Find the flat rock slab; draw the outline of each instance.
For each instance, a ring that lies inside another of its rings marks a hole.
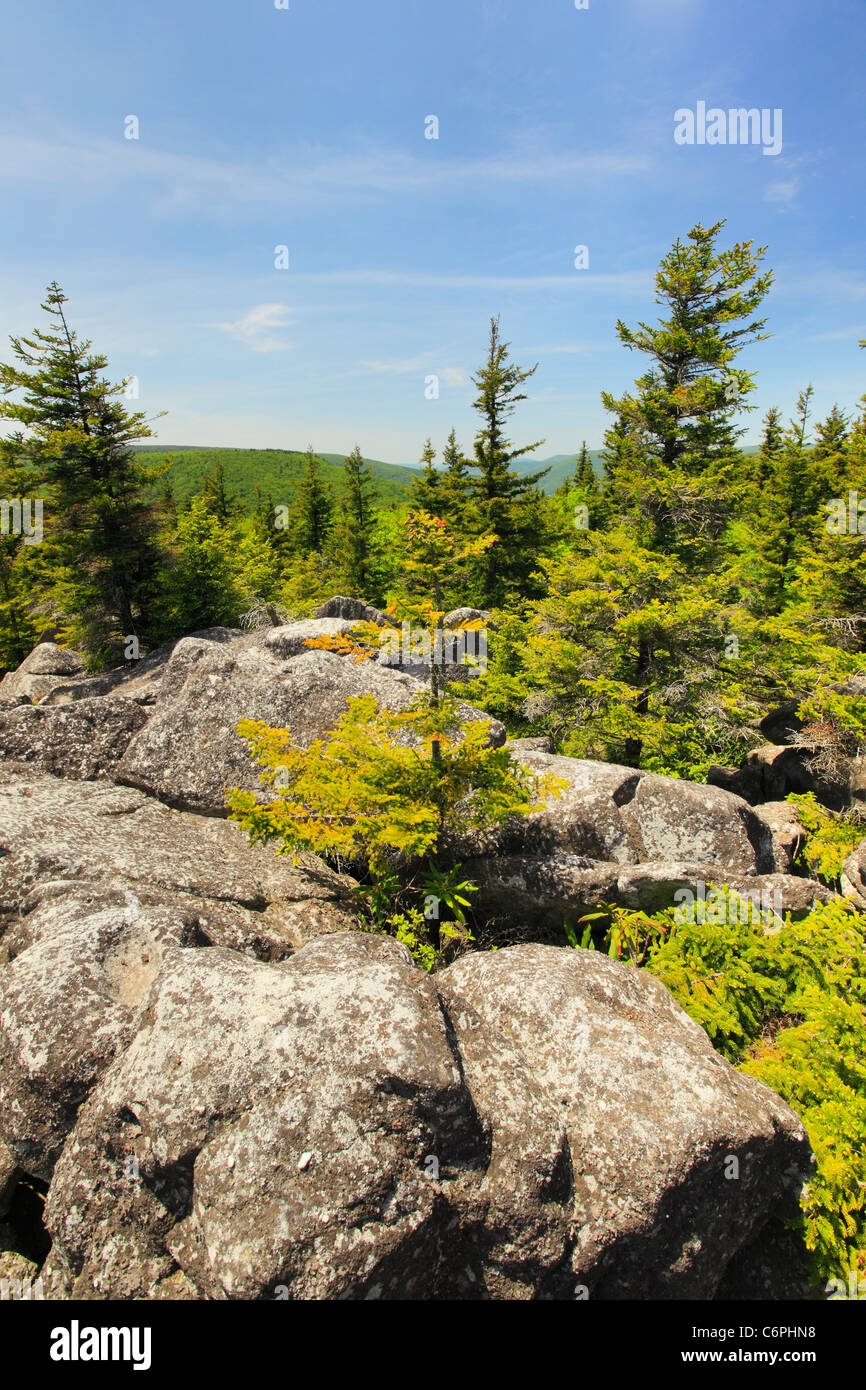
[[[315,855],[302,855],[296,868],[289,857],[275,855],[273,849],[250,845],[246,834],[232,822],[183,814],[133,789],[100,782],[76,783],[46,775],[12,779],[0,792],[0,912],[16,913],[32,890],[55,878],[157,888],[261,911],[273,903],[295,903],[309,899],[346,900],[353,882],[325,866]]]

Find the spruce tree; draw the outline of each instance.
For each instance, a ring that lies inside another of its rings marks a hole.
[[[584,439],[576,461],[576,466],[571,485],[584,490],[593,489],[596,485],[596,474]]]
[[[784,430],[780,410],[775,407],[770,407],[763,418],[763,432],[758,454],[757,473],[760,481],[766,481],[772,474],[777,459],[784,445]]]
[[[19,665],[32,649],[37,639],[40,623],[39,607],[48,583],[43,562],[44,547],[38,539],[37,504],[40,500],[32,472],[28,469],[20,440],[0,439],[0,496],[9,506],[9,513],[4,515],[5,526],[0,536],[0,674]],[[20,525],[13,525],[15,503],[21,508],[30,507],[26,520],[22,511]]]
[[[442,472],[435,467],[436,451],[429,437],[425,442],[420,461],[423,470],[411,480],[409,504],[412,511],[422,511],[433,516],[444,516],[442,508],[444,499],[442,483]]]
[[[357,445],[344,463],[345,489],[343,500],[344,516],[338,535],[337,551],[351,595],[374,603],[378,598],[376,528],[374,505],[377,494],[369,467]]]
[[[831,470],[841,475],[845,467],[849,434],[849,423],[845,414],[835,402],[826,419],[818,424],[815,429],[815,439],[813,451],[815,459],[830,462]]]
[[[476,531],[494,535],[494,543],[485,551],[479,563],[479,597],[484,607],[504,604],[508,598],[532,590],[531,576],[537,567],[538,553],[546,535],[541,500],[535,485],[549,470],[522,476],[509,466],[544,443],[544,439],[518,448],[506,437],[505,424],[519,402],[528,398],[520,389],[538,368],[524,369],[509,361],[509,344],[501,341],[499,316],[491,319],[487,363],[471,378],[479,393],[473,405],[484,421],[475,441],[475,464],[480,476],[471,479],[471,492],[477,512]]]
[[[699,534],[717,534],[721,524],[720,491],[728,474],[736,469],[738,435],[732,419],[753,387],[752,375],[734,366],[738,352],[747,344],[769,336],[762,332],[767,320],[753,317],[772,284],[773,272],[758,273],[767,247],[754,248],[752,241],[738,243],[728,250],[717,250],[716,241],[724,221],[705,228],[699,223],[690,230],[685,244],[678,239],[662,261],[655,280],[657,301],[667,312],[654,327],[641,321],[635,330],[617,321],[617,333],[624,346],[647,355],[650,369],[635,382],[636,391],[616,399],[610,392],[602,392],[604,407],[617,417],[607,436],[610,481],[620,507],[627,511],[636,506],[645,523],[646,542],[657,547]]]
[[[121,401],[126,385],[113,385],[103,376],[108,364],[104,355],[91,353],[91,341],[83,341],[69,328],[63,305],[68,301],[56,282],[50,284],[43,307],[53,320],[48,330],[36,329],[31,337],[11,338],[14,362],[0,365],[0,417],[17,421],[24,428],[14,437],[25,444],[28,462],[40,487],[46,488],[46,532],[60,568],[54,596],[68,618],[67,635],[96,661],[121,654],[123,639],[133,634],[147,640],[160,557],[157,543],[158,515],[150,494],[159,476],[138,462],[131,442],[153,434],[143,413],[129,413]]]
[[[780,615],[791,600],[799,565],[816,543],[817,527],[826,515],[820,508],[831,490],[833,469],[827,457],[819,458],[809,442],[809,422],[813,390],[811,386],[799,394],[795,415],[784,432],[780,448],[773,454],[771,471],[761,493],[754,519],[752,584],[757,584],[758,611],[769,616]]]
[[[443,467],[441,480],[442,494],[442,513],[454,528],[462,532],[470,530],[468,513],[471,507],[471,494],[470,463],[464,456],[457,442],[455,429],[452,427],[442,454]]]
[[[226,525],[238,509],[238,495],[229,490],[226,483],[222,461],[217,459],[205,475],[202,483],[201,496],[205,509],[217,518],[221,525]]]
[[[334,525],[335,500],[331,488],[321,479],[320,462],[310,445],[307,450],[305,465],[298,487],[294,512],[294,533],[296,548],[304,554],[321,554]]]

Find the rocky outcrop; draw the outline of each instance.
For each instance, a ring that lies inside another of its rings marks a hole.
[[[605,863],[570,854],[492,856],[466,861],[462,866],[466,876],[478,886],[472,905],[482,918],[493,918],[496,936],[506,927],[511,940],[521,936],[561,943],[566,919],[573,928],[581,916],[609,903],[651,914],[714,896],[712,891],[725,885],[744,899],[748,897],[757,911],[770,913],[781,922],[789,912],[795,920],[808,914],[816,904],[832,901],[835,894],[814,881],[784,874],[742,875],[705,863],[689,863],[667,860],[631,864]],[[741,919],[745,919],[748,907],[737,907]],[[489,926],[484,931],[485,939],[492,934]]]
[[[516,759],[537,775],[551,775],[565,784],[563,790],[546,798],[543,808],[525,817],[512,817],[503,828],[470,836],[452,847],[458,856],[521,853],[535,856],[565,853],[617,864],[635,864],[646,861],[691,861],[750,876],[775,869],[770,831],[743,800],[723,791],[612,764],[556,756],[521,746],[519,741],[512,745]]]
[[[67,677],[78,675],[84,670],[82,658],[73,651],[59,647],[54,641],[46,641],[38,644],[15,671],[6,673],[0,681],[0,702],[12,702],[24,697],[34,703],[41,699]]]
[[[488,623],[492,616],[489,611],[465,606],[449,611],[443,618],[443,626],[448,629],[457,629],[468,623]]]
[[[14,780],[0,792],[0,918],[6,925],[0,948],[7,967],[0,972],[0,1133],[11,1139],[17,1157],[36,1176],[47,1178],[79,1107],[105,1066],[133,1037],[141,1005],[169,947],[222,947],[266,962],[285,958],[311,937],[361,926],[349,880],[308,854],[295,866],[264,848],[253,848],[234,824],[181,814],[142,794],[103,783],[80,784],[46,777]]]
[[[48,776],[11,779],[0,791],[0,863],[2,867],[0,914],[19,914],[53,883],[97,883],[111,887],[123,884],[137,890],[155,890],[242,908],[261,915],[276,904],[295,904],[308,899],[346,902],[353,881],[332,871],[313,855],[302,855],[297,867],[268,848],[250,846],[245,834],[231,822],[182,814],[139,792],[102,782],[78,784]]]
[[[277,728],[288,728],[302,746],[334,729],[352,697],[372,694],[388,709],[407,709],[423,687],[404,673],[389,671],[370,661],[359,663],[325,650],[297,653],[294,630],[298,625],[270,630],[263,643],[254,637],[222,647],[192,638],[178,642],[166,667],[156,708],[148,722],[129,744],[115,774],[119,781],[143,789],[171,805],[208,815],[225,815],[226,788],[256,789],[259,783],[246,746],[234,730],[242,719],[261,720]],[[318,624],[306,623],[301,641],[333,630],[334,619]],[[498,743],[504,741],[505,731],[496,721],[491,721],[491,738]],[[464,718],[486,719],[481,712],[464,705]],[[289,644],[287,657],[280,653],[286,640]]]
[[[72,703],[52,706],[27,704],[8,709],[0,707],[0,757],[16,766],[50,773],[71,779],[90,780],[112,774],[133,735],[145,724],[147,716],[141,706],[130,699],[116,698],[110,700],[89,698]]]
[[[816,780],[805,752],[800,748],[768,744],[752,751],[742,768],[711,767],[707,776],[708,785],[719,787],[741,797],[752,805],[783,800],[789,794],[816,791]]]
[[[764,802],[754,808],[756,817],[766,827],[770,837],[774,870],[785,875],[794,872],[798,856],[807,838],[807,833],[800,820],[797,808],[793,803],[782,800]]]
[[[53,643],[43,643],[8,681],[0,716],[0,1080],[0,1215],[22,1173],[50,1184],[45,1216],[54,1246],[43,1273],[48,1293],[84,1298],[345,1299],[709,1298],[749,1284],[789,1288],[790,1251],[776,1236],[810,1166],[802,1125],[767,1087],[730,1068],[655,978],[597,954],[538,943],[563,940],[562,923],[612,900],[650,912],[722,882],[795,916],[833,895],[792,873],[801,830],[787,803],[752,806],[735,794],[613,765],[553,756],[544,739],[513,740],[510,751],[530,770],[562,779],[565,789],[531,814],[449,846],[481,889],[472,902],[512,947],[468,955],[433,977],[420,972],[403,946],[365,930],[353,881],[312,856],[279,857],[224,818],[226,787],[259,785],[235,726],[244,718],[289,728],[302,745],[332,730],[354,695],[372,694],[389,709],[405,710],[423,688],[408,672],[307,646],[379,611],[338,595],[314,619],[246,632],[212,628],[116,670],[90,677]],[[846,862],[843,888],[866,906],[866,863],[860,850]],[[505,730],[493,720],[489,739],[500,746]],[[452,624],[486,615],[455,610]],[[487,719],[466,704],[463,718]]]
[[[45,1273],[50,1289],[77,1297],[159,1297],[166,1286],[210,1299],[573,1298],[581,1287],[593,1298],[710,1298],[733,1257],[775,1213],[793,1205],[810,1163],[801,1123],[768,1088],[730,1068],[655,979],[592,954],[531,946],[469,957],[433,979],[416,970],[406,950],[392,941],[352,934],[312,942],[286,963],[268,966],[225,951],[168,950],[133,1040],[97,1083],[56,1165],[45,1213],[54,1244]]]
[[[0,1221],[7,1215],[14,1191],[16,1186],[19,1169],[17,1158],[7,1146],[0,1139]]]
[[[334,596],[318,607],[313,614],[315,619],[342,619],[353,624],[363,621],[370,622],[382,627],[394,625],[393,620],[385,613],[361,600],[345,596]]]
[[[58,678],[40,698],[40,703],[46,707],[101,697],[119,697],[148,707],[153,705],[159,692],[163,673],[177,642],[155,649],[140,659],[126,661],[120,666],[90,676],[64,671],[65,679]],[[219,644],[238,641],[246,635],[239,629],[213,627],[190,634],[190,638]],[[24,663],[14,675],[18,676],[23,670]]]

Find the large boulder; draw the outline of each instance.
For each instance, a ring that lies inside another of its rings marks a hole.
[[[311,650],[285,659],[278,654],[283,628],[276,628],[261,643],[255,639],[223,647],[191,639],[179,641],[165,669],[157,707],[145,727],[132,739],[116,771],[117,780],[152,793],[173,806],[213,816],[224,815],[226,790],[232,786],[254,791],[259,785],[257,773],[235,728],[242,719],[261,720],[277,728],[288,728],[302,746],[334,729],[352,697],[373,694],[387,709],[406,709],[423,689],[412,677],[387,671],[374,662],[355,663],[326,650]],[[505,731],[497,721],[491,721],[491,740],[504,742]],[[461,714],[470,720],[487,718],[479,711],[463,705]]]
[[[490,856],[464,862],[461,869],[477,887],[472,908],[486,924],[481,930],[484,941],[532,937],[563,944],[566,920],[573,928],[582,916],[610,903],[652,914],[669,907],[687,906],[709,896],[714,901],[713,890],[726,886],[780,923],[789,912],[795,920],[809,914],[816,903],[830,902],[835,895],[817,882],[785,874],[745,875],[704,863],[691,863],[674,860],[649,860],[636,864],[606,863],[571,854]],[[739,905],[736,909],[742,919],[749,909]]]
[[[22,696],[35,703],[68,678],[83,673],[84,665],[81,656],[70,649],[60,647],[53,640],[39,643],[14,672],[7,672],[0,681],[0,702],[15,701]]]
[[[302,855],[297,866],[287,857],[277,857],[270,847],[251,846],[246,835],[232,822],[183,814],[139,792],[107,783],[76,783],[46,776],[13,779],[0,789],[0,914],[18,914],[53,881],[82,882],[156,890],[248,909],[263,919],[270,907],[326,900],[345,905],[354,882],[326,867],[315,855]]]
[[[359,622],[371,622],[381,627],[393,625],[393,619],[381,610],[359,599],[345,596],[334,596],[318,607],[313,614],[314,619],[342,619],[353,625]]]
[[[810,1168],[809,1147],[801,1121],[769,1088],[734,1070],[714,1051],[704,1031],[687,1016],[655,977],[590,952],[529,945],[500,952],[463,957],[437,980],[460,1053],[462,1070],[483,1127],[492,1129],[492,1152],[507,1153],[531,1132],[526,1111],[510,1099],[507,1071],[520,1059],[565,1129],[569,1158],[572,1243],[559,1296],[572,1294],[574,1278],[588,1289],[590,1298],[711,1298],[732,1256],[759,1233],[773,1209],[796,1210],[797,1193]]]
[[[21,1167],[36,1177],[48,1179],[82,1101],[109,1060],[132,1040],[141,1003],[169,945],[190,945],[194,938],[194,924],[175,911],[142,908],[133,894],[77,892],[47,902],[30,914],[12,949],[13,956],[0,975],[0,1114],[4,1134]]]
[[[265,848],[253,847],[233,823],[177,813],[140,793],[103,784],[77,784],[47,777],[15,780],[0,792],[0,923],[6,922],[0,945],[0,1129],[22,1167],[38,1177],[48,1177],[78,1109],[103,1069],[133,1038],[143,1000],[169,947],[219,947],[265,961],[283,960],[309,939],[362,926],[352,895],[354,882],[308,854],[296,865]]]
[[[802,1124],[770,1089],[729,1067],[656,979],[601,957],[536,945],[467,957],[436,977],[425,976],[394,941],[352,933],[311,943],[282,965],[266,965],[227,951],[168,948],[131,1044],[102,1072],[57,1162],[45,1211],[54,1246],[44,1273],[53,1296],[112,1298],[182,1296],[215,1299],[572,1299],[582,1288],[593,1298],[711,1298],[737,1252],[758,1242],[766,1221],[793,1210],[811,1159]]]
[[[131,738],[145,724],[147,716],[140,704],[128,699],[117,698],[110,700],[90,698],[73,703],[47,707],[44,701],[37,706],[29,704],[8,709],[0,706],[0,758],[23,767],[73,779],[88,780],[110,774],[122,756]]]
[[[340,618],[325,618],[298,621],[288,624],[279,625],[265,634],[262,640],[263,647],[270,654],[281,660],[308,653],[311,649],[310,643],[323,639],[346,637],[352,630],[354,623]]]
[[[774,871],[785,874],[794,873],[799,853],[807,838],[807,832],[802,824],[795,804],[783,800],[765,802],[754,807],[756,818],[766,827],[769,832]]]
[[[137,660],[127,660],[122,665],[89,677],[77,679],[67,684],[59,684],[44,697],[42,703],[51,706],[100,697],[116,697],[135,702],[146,707],[154,704],[159,693],[165,668],[177,645],[176,641],[152,651]],[[250,636],[239,629],[214,627],[194,632],[184,639],[219,644],[236,643]]]
[[[819,747],[811,745],[805,735],[798,736],[798,742],[787,745],[767,744],[751,751],[745,764],[739,768],[713,766],[706,775],[708,783],[738,795],[755,806],[765,802],[782,800],[792,793],[799,794],[811,792],[825,805],[838,811],[863,797],[866,780],[862,760],[839,755],[835,768],[825,766]]]
[[[621,864],[664,861],[698,863],[744,875],[772,872],[775,868],[770,831],[743,800],[723,791],[612,764],[552,755],[514,744],[514,757],[536,775],[556,777],[564,786],[560,793],[547,796],[541,809],[525,817],[514,816],[502,827],[465,837],[451,847],[458,858],[484,855],[577,856],[591,860]]]

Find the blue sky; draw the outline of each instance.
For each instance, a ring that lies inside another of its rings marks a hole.
[[[517,361],[540,364],[513,427],[520,442],[546,437],[540,456],[600,445],[606,420],[598,392],[625,390],[643,365],[616,343],[615,321],[654,318],[652,276],[663,253],[695,223],[728,219],[723,238],[764,243],[778,279],[766,305],[773,337],[744,353],[743,366],[759,370],[755,404],[791,410],[798,390],[812,381],[820,416],[837,400],[850,409],[866,388],[866,258],[864,254],[864,2],[857,0],[595,0],[580,11],[568,0],[294,0],[283,10],[271,0],[151,0],[147,3],[41,1],[6,9],[0,72],[0,334],[30,331],[47,281],[57,277],[69,297],[72,322],[110,357],[113,376],[138,376],[142,410],[169,412],[156,426],[163,442],[348,451],[357,440],[367,456],[414,463],[428,434],[440,447],[453,423],[467,451],[475,430],[470,376],[484,356],[489,316],[498,312]],[[676,145],[674,112],[706,105],[782,109],[784,144],[776,157],[753,145]],[[574,247],[589,248],[589,270],[574,269]],[[275,246],[289,247],[289,269],[275,269]],[[439,376],[439,400],[425,399],[425,378]],[[123,137],[129,115],[139,118],[139,140]],[[425,120],[438,117],[439,139],[425,139]],[[751,440],[759,429],[758,412],[744,419]]]

